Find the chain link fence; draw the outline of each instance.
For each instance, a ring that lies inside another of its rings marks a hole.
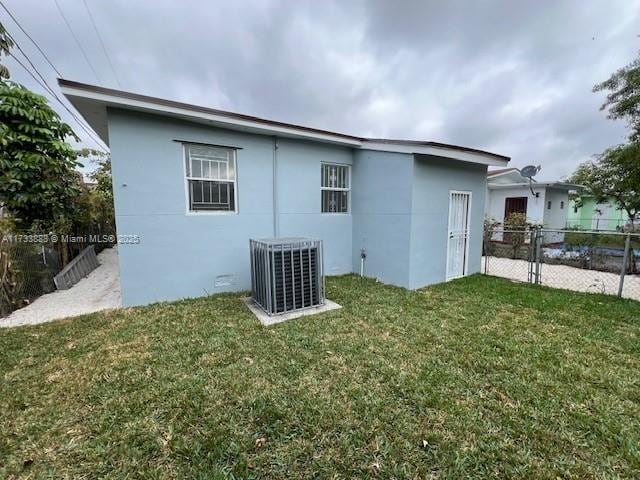
[[[12,240],[9,236],[0,241],[0,317],[6,316],[13,311],[26,305],[41,295],[51,292],[56,289],[53,278],[62,268],[62,261],[59,253],[52,244],[38,243],[29,243]]]
[[[603,217],[583,218],[568,220],[566,224],[567,229],[575,230],[576,229],[581,229],[597,231],[602,231],[603,233],[612,232],[621,232],[625,230],[625,228],[629,226],[629,221],[622,218]]]
[[[483,253],[483,273],[515,280],[582,292],[600,293],[640,300],[640,233],[630,233],[574,230],[532,229],[508,230],[495,228],[485,230]]]
[[[0,231],[0,318],[5,317],[12,312],[29,304],[38,297],[56,290],[54,278],[64,267],[64,260],[61,251],[66,251],[66,262],[72,261],[86,246],[94,245],[96,254],[115,244],[115,235],[90,234],[79,236],[58,236],[51,234],[40,234],[4,233]]]

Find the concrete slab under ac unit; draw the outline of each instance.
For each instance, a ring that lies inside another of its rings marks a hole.
[[[302,310],[277,315],[269,316],[257,305],[251,297],[247,297],[242,299],[242,300],[252,313],[255,315],[262,325],[269,326],[305,316],[313,315],[325,312],[342,308],[342,306],[330,300],[326,299],[324,305],[316,307],[312,307]]]

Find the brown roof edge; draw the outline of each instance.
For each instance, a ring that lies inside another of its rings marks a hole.
[[[331,135],[351,140],[376,142],[392,144],[396,144],[437,147],[487,155],[510,162],[510,157],[478,149],[456,145],[429,141],[402,140],[396,139],[382,139],[361,137],[325,130],[266,119],[258,117],[180,102],[119,90],[58,78],[59,86],[74,88],[91,92],[119,97],[124,99],[142,101],[175,108],[179,108],[196,112],[213,114],[235,119],[253,121],[267,125],[292,128],[315,133]]]
[[[432,141],[422,141],[410,140],[394,139],[372,138],[364,138],[365,141],[393,144],[424,146],[455,149],[461,151],[488,155],[507,161],[511,161],[510,157],[479,149],[452,144],[450,144]]]
[[[82,83],[58,78],[58,85],[63,86],[80,89],[90,92],[100,93],[131,100],[144,101],[170,107],[179,108],[196,112],[213,114],[236,119],[252,121],[274,126],[290,127],[307,131],[338,136],[353,140],[362,141],[363,138],[340,133],[292,124],[265,119],[248,115],[205,107],[139,94],[97,86]]]

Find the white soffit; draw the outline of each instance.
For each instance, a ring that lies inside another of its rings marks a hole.
[[[379,141],[278,122],[160,99],[63,80],[59,80],[61,91],[81,114],[103,141],[108,144],[107,108],[111,107],[163,115],[229,129],[261,134],[310,140],[341,145],[353,148],[400,153],[430,155],[490,166],[504,166],[508,164],[509,158],[503,156],[464,147],[427,142]]]

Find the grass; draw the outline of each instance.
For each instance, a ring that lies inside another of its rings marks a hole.
[[[477,276],[413,292],[350,276],[327,279],[329,296],[345,308],[263,329],[233,294],[98,314],[37,326],[0,331],[0,478],[463,478],[638,478],[640,471],[640,303],[605,296],[580,294]]]
[[[603,233],[584,233],[577,230],[575,231],[565,233],[564,240],[564,244],[579,247],[584,246],[591,247],[598,247],[624,249],[625,248],[626,236]],[[636,249],[640,249],[640,236],[633,234],[630,244],[631,248]]]

